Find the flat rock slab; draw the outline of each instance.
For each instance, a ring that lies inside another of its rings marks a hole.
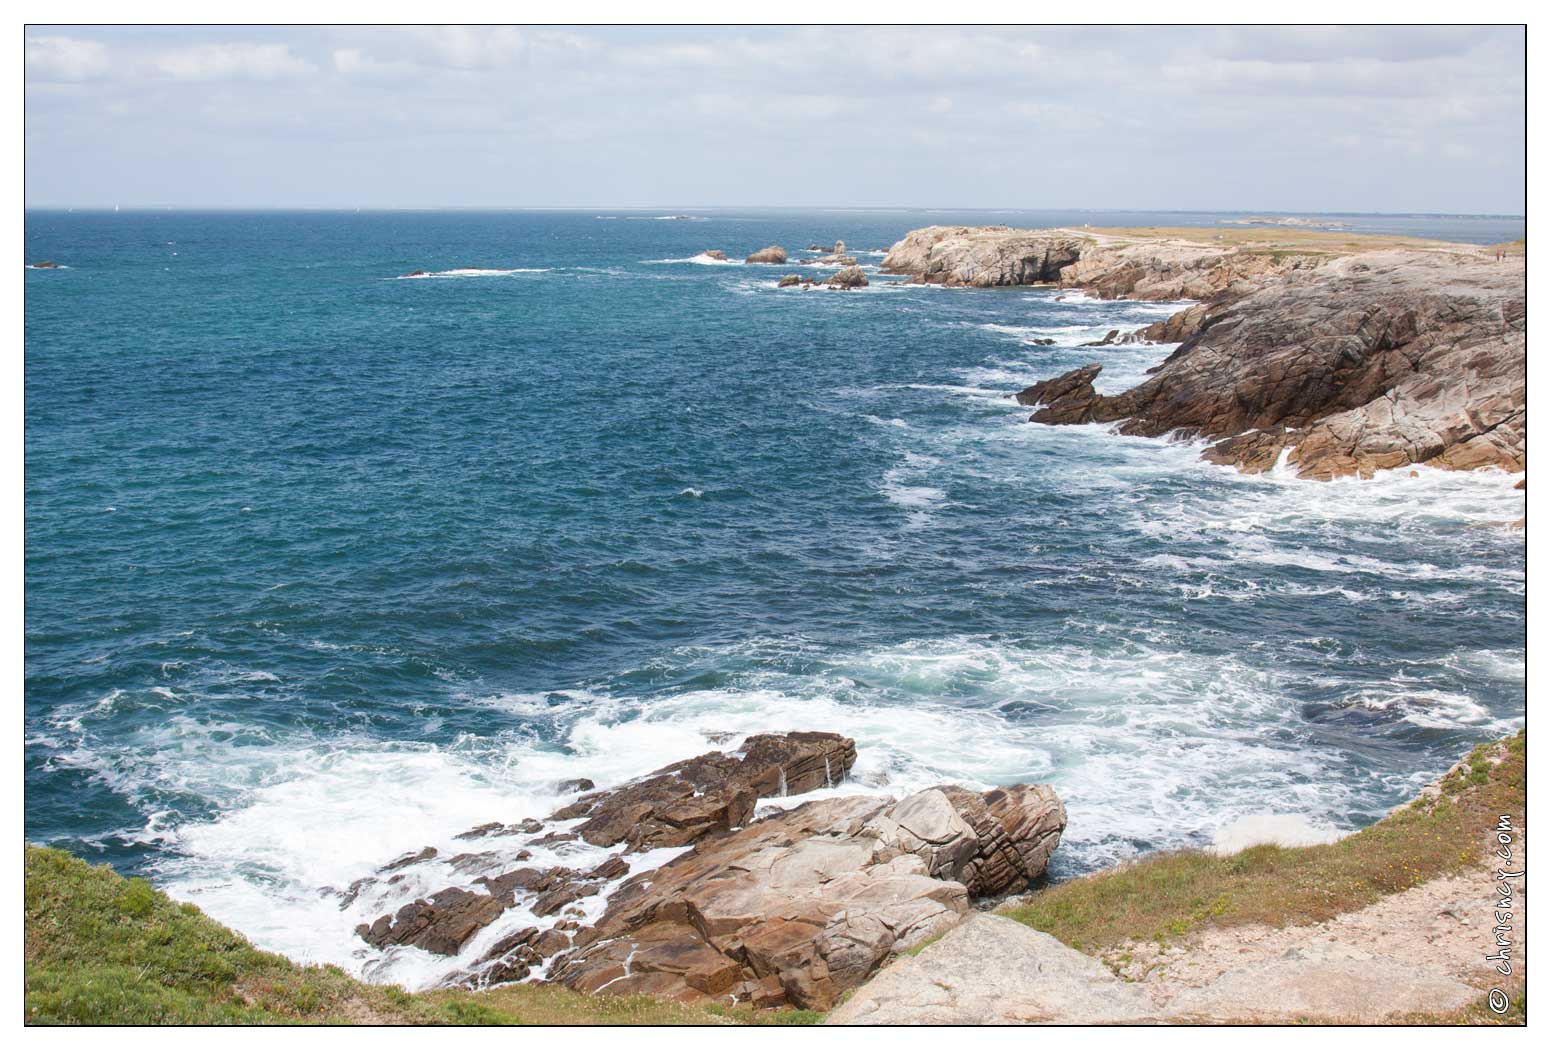
[[[1053,937],[1004,917],[981,913],[915,955],[895,960],[828,1017],[827,1024],[902,1025],[933,1024],[1081,1024],[1134,1022],[1335,1021],[1370,1024],[1409,1014],[1454,1012],[1480,998],[1482,992],[1448,975],[1421,970],[1413,962],[1321,943],[1228,971],[1202,986],[1120,980],[1099,960],[1069,948]]]
[[[1018,1024],[1119,1022],[1147,1019],[1155,1010],[1138,985],[1121,981],[1102,963],[1062,944],[1054,937],[1003,917],[980,913],[912,957],[903,957],[888,966],[830,1015],[826,1024],[907,1025],[932,1024]]]

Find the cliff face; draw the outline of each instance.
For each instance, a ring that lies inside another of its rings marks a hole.
[[[1147,382],[1120,395],[1101,397],[1092,387],[1099,363],[1035,385],[1016,396],[1037,409],[1031,420],[1049,424],[1115,422],[1124,433],[1151,436],[1170,434],[1217,439],[1204,458],[1250,471],[1269,470],[1284,453],[1301,476],[1324,479],[1416,464],[1452,469],[1497,467],[1516,472],[1525,469],[1525,294],[1523,260],[1494,261],[1468,247],[1394,249],[1323,258],[1164,238],[1141,240],[1075,232],[936,227],[912,232],[890,252],[883,266],[928,282],[979,287],[1046,282],[1108,298],[1195,299],[1200,302],[1125,339],[1182,344]]]
[[[914,230],[893,246],[881,265],[883,272],[914,275],[921,282],[956,287],[992,287],[1046,283],[1082,289],[1105,298],[1128,298],[1154,300],[1211,299],[1225,292],[1234,281],[1283,269],[1270,255],[1243,253],[1234,247],[1173,239],[1130,239],[1093,235],[1071,230],[1018,230],[1005,227],[937,227]]]

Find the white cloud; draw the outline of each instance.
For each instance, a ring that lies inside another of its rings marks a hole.
[[[457,161],[424,173],[412,190],[438,202],[467,201],[490,172],[488,199],[560,203],[657,193],[667,200],[799,203],[793,187],[816,202],[915,203],[1069,203],[1344,207],[1521,210],[1524,99],[1523,34],[1519,30],[1091,28],[1050,29],[754,28],[553,29],[505,27],[168,28],[162,31],[39,27],[28,42],[29,166],[79,197],[130,163],[146,169],[149,183],[174,187],[184,175],[138,156],[139,143],[171,136],[199,155],[248,156],[247,168],[199,182],[198,192],[215,192],[255,172],[313,167],[375,173],[387,159],[423,154]],[[764,160],[773,157],[842,159],[849,175],[804,182]],[[1500,178],[1461,180],[1461,149],[1502,157]],[[408,191],[385,170],[380,195],[400,204]],[[1440,160],[1421,172],[1408,152],[1418,147]],[[190,79],[212,82],[207,92],[181,90]],[[1360,178],[1349,161],[1358,148],[1366,155]],[[1006,174],[1037,172],[1041,180],[1009,180]]]
[[[152,66],[161,73],[174,79],[203,81],[237,79],[272,80],[306,76],[316,69],[311,63],[294,55],[287,45],[235,43],[231,44],[206,44],[161,53],[152,59]]]
[[[108,50],[101,42],[60,36],[27,38],[25,50],[26,76],[28,80],[51,80],[80,81],[103,75],[109,68]]]

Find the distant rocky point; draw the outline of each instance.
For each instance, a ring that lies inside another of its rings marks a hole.
[[[1284,457],[1300,476],[1327,479],[1416,464],[1452,469],[1525,470],[1525,291],[1523,258],[1496,260],[1473,246],[1384,240],[1374,249],[1351,237],[1304,241],[1285,246],[1065,230],[1016,230],[1005,227],[933,227],[913,231],[889,250],[881,269],[925,282],[970,287],[1047,284],[1108,298],[1198,302],[1133,333],[1110,332],[1097,346],[1141,341],[1181,344],[1145,383],[1120,395],[1100,396],[1093,386],[1100,362],[1034,385],[1016,395],[1040,424],[1116,423],[1122,433],[1211,439],[1204,458],[1252,472],[1268,471]]]
[[[1301,217],[1283,217],[1279,218],[1262,216],[1220,220],[1226,225],[1284,227],[1317,230],[1342,230],[1351,228],[1348,223],[1332,220],[1320,220]]]

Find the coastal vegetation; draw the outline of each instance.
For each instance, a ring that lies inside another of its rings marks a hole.
[[[1499,816],[1509,814],[1517,829],[1525,826],[1525,731],[1511,737],[1477,748],[1430,790],[1373,825],[1330,844],[1291,848],[1262,844],[1225,857],[1199,850],[1164,851],[1111,870],[1050,887],[1005,910],[1005,914],[1084,952],[1103,952],[1135,941],[1173,942],[1208,924],[1224,927],[1251,924],[1286,926],[1320,922],[1439,877],[1479,866]]]
[[[175,902],[142,879],[124,879],[107,866],[93,866],[60,850],[29,845],[25,849],[25,1019],[30,1024],[518,1024],[809,1024],[822,1018],[817,1013],[800,1011],[755,1012],[712,1005],[690,1006],[644,996],[592,996],[553,986],[511,985],[483,991],[443,990],[421,993],[361,982],[334,966],[301,966],[279,955],[257,950],[244,937],[206,917],[195,905]]]

